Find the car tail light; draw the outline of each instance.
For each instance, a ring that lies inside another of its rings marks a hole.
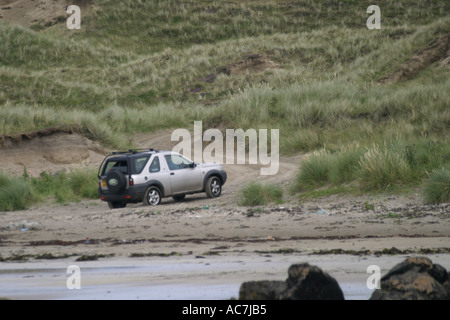
[[[134,184],[134,182],[132,178],[130,178],[129,181],[129,186],[133,186]]]

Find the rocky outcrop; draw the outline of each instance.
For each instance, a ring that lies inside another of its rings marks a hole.
[[[381,288],[374,291],[370,300],[450,300],[450,274],[445,268],[438,264],[433,264],[429,258],[423,257],[410,257],[394,267],[387,274],[381,278]],[[318,267],[305,263],[292,265],[288,270],[288,277],[286,281],[255,281],[245,282],[240,286],[239,300],[344,300],[344,295],[337,281]]]
[[[288,270],[288,279],[286,280],[287,288],[280,296],[280,299],[285,300],[344,300],[344,295],[337,281],[328,274],[324,272],[317,266],[311,266],[307,263],[292,265]]]
[[[336,280],[316,266],[311,266],[306,263],[292,265],[288,270],[288,277],[285,282],[279,281],[256,281],[246,282],[241,285],[239,295],[239,300],[343,300],[344,296],[342,291]]]
[[[251,281],[245,282],[241,285],[239,293],[239,300],[279,300],[281,293],[287,289],[286,282],[282,281],[272,281],[266,280],[264,281]]]
[[[433,264],[431,260],[425,257],[412,257],[405,260],[390,270],[386,275],[381,278],[381,288],[374,291],[370,299],[373,300],[450,300],[450,280],[449,275],[445,268],[437,264]]]

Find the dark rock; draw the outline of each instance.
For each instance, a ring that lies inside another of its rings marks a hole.
[[[450,300],[450,284],[449,275],[445,268],[437,264],[433,264],[431,260],[425,257],[410,257],[394,267],[387,274],[381,278],[381,288],[374,291],[370,299],[373,300]]]
[[[286,280],[287,288],[280,296],[280,299],[285,300],[344,300],[344,295],[339,285],[335,279],[328,274],[324,272],[317,266],[311,266],[307,263],[292,265],[288,271],[288,279]]]
[[[241,285],[239,293],[239,300],[278,300],[280,295],[286,288],[286,283],[283,281],[267,281],[253,281],[245,282]]]
[[[325,273],[318,267],[305,263],[293,265],[288,269],[288,278],[285,282],[281,281],[252,281],[243,283],[240,288],[239,297],[240,300],[344,300],[344,295],[336,280],[326,273]]]

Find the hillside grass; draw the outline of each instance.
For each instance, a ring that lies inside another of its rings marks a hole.
[[[61,125],[79,126],[86,136],[114,149],[131,147],[129,137],[136,133],[184,127],[191,129],[195,120],[203,120],[203,128],[255,128],[280,129],[280,147],[283,154],[313,153],[300,167],[295,189],[297,193],[307,189],[350,183],[361,185],[364,190],[388,190],[394,186],[420,186],[431,173],[449,164],[450,127],[449,70],[439,62],[435,62],[407,81],[381,85],[379,81],[437,38],[450,33],[449,1],[410,0],[398,2],[378,1],[382,14],[381,30],[367,30],[366,25],[368,4],[357,1],[270,1],[266,0],[238,1],[140,1],[98,0],[90,11],[82,17],[82,30],[68,31],[63,22],[49,27],[38,25],[28,28],[0,23],[0,134],[12,134]],[[255,55],[263,56],[275,66],[262,71],[250,69],[241,73],[229,73],[229,67]]]
[[[409,143],[394,141],[389,144],[362,147],[358,145],[347,146],[333,152],[323,149],[310,153],[302,163],[296,179],[294,190],[301,191],[328,185],[336,186],[357,180],[361,188],[368,191],[373,190],[377,191],[386,190],[394,186],[403,185],[418,184],[430,175],[428,173],[449,165],[450,153],[450,146],[447,142],[433,141],[425,139],[419,139]]]

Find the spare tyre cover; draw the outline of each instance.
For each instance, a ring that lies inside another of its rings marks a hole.
[[[108,188],[109,192],[116,193],[124,189],[126,185],[126,180],[124,174],[120,171],[109,171],[106,177],[106,181]]]

